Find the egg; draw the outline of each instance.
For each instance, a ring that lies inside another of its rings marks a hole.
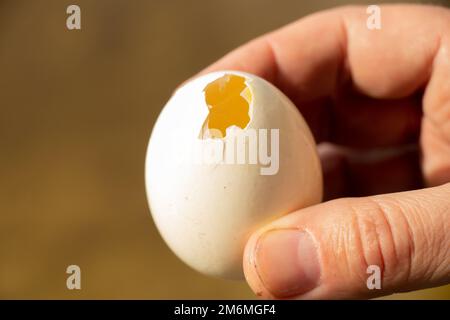
[[[145,180],[151,214],[162,237],[174,253],[188,265],[204,274],[232,279],[243,279],[242,261],[245,244],[252,232],[266,223],[301,208],[319,203],[322,198],[322,173],[314,139],[306,123],[296,107],[283,93],[270,83],[255,75],[234,71],[221,71],[207,74],[191,80],[176,91],[164,107],[154,126],[147,150]]]

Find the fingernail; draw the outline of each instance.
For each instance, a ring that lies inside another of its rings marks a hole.
[[[303,294],[311,290],[317,286],[320,278],[321,270],[316,246],[311,236],[306,232],[296,229],[279,229],[266,232],[260,236],[255,247],[254,260],[256,271],[264,287],[274,296],[280,298],[286,298]]]

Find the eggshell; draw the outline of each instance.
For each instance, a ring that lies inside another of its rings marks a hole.
[[[314,140],[306,123],[296,107],[285,95],[270,83],[254,75],[233,71],[220,71],[201,76],[189,82],[177,90],[164,107],[153,129],[147,152],[146,165],[146,187],[151,212],[156,225],[167,244],[179,258],[193,268],[205,274],[227,278],[238,279],[243,278],[242,257],[245,244],[252,231],[271,220],[301,208],[320,202],[322,197],[322,174]],[[226,74],[246,77],[246,83],[252,94],[250,106],[250,121],[244,130],[230,126],[224,139],[202,139],[200,133],[208,113],[204,90],[207,85]],[[254,164],[247,160],[245,164],[208,162],[204,159],[193,161],[192,150],[221,150],[220,143],[226,143],[233,133],[244,134],[248,131],[260,132],[267,128],[268,141],[272,129],[278,129],[279,153],[278,170],[273,169],[271,174],[262,174],[262,168],[271,167],[260,163]],[[219,149],[210,148],[217,141]]]

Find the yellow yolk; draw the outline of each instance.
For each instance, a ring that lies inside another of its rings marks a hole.
[[[205,138],[209,137],[216,138],[222,138],[226,136],[226,129],[233,125],[243,129],[247,126],[250,120],[249,111],[250,104],[252,100],[252,95],[250,90],[245,83],[246,78],[235,75],[226,74],[207,85],[204,90],[205,94],[205,100],[209,110],[209,114],[204,123],[200,137]]]

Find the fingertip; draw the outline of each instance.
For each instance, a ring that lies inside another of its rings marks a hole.
[[[262,232],[258,231],[250,237],[246,245],[244,252],[243,266],[245,278],[248,284],[257,297],[267,299],[274,298],[272,294],[268,291],[262,283],[257,271],[256,260],[255,254],[259,237]]]
[[[287,228],[280,228],[270,229],[258,234],[249,242],[248,249],[246,253],[246,277],[251,287],[257,295],[269,298],[285,299],[298,298],[312,290],[318,286],[320,281],[321,270],[317,246],[312,236],[307,231],[292,227]]]

